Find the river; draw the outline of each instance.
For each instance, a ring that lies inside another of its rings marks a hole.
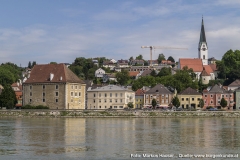
[[[216,158],[219,159],[239,159],[240,145],[240,119],[236,118],[144,118],[42,118],[6,118],[0,117],[0,159],[103,159],[173,159],[193,159],[205,159],[208,156],[234,156],[231,158]],[[193,158],[200,155],[206,157],[204,158]]]

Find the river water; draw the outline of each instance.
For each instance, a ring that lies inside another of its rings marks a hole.
[[[232,158],[216,158],[219,159],[240,159],[240,119],[235,118],[221,118],[216,118],[0,118],[0,159],[91,159],[175,159],[182,157],[186,157],[180,159],[213,159],[211,158],[206,158],[206,156],[216,155],[221,156],[236,156]],[[205,156],[205,158],[193,158],[198,155]],[[152,156],[152,158],[145,158],[148,156]],[[170,158],[161,158],[165,156]]]

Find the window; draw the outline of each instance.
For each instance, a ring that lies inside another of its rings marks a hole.
[[[81,89],[81,85],[79,85],[79,89]]]
[[[122,93],[120,93],[121,98],[122,97]]]
[[[228,95],[225,96],[228,97]]]
[[[107,93],[105,93],[105,97],[107,97]]]
[[[79,86],[75,85],[75,89],[79,88],[77,87]]]
[[[101,106],[98,107],[101,108]]]
[[[55,99],[55,102],[58,103],[58,99]]]
[[[107,106],[104,107],[107,108]]]
[[[224,95],[222,95],[222,98],[224,98]]]
[[[45,89],[45,85],[41,86],[44,88],[42,89]]]
[[[45,92],[43,92],[43,98],[45,96]]]
[[[58,89],[58,85],[57,86],[56,84],[55,89]]]
[[[200,98],[196,99],[199,101],[200,101]]]
[[[232,97],[231,93],[230,96],[231,97]]]
[[[105,100],[105,104],[107,102],[106,98]]]
[[[119,96],[117,95],[119,94],[115,93],[115,97]]]
[[[101,97],[101,93],[99,93],[99,97]]]
[[[184,101],[184,98],[182,98],[182,101]]]
[[[203,59],[205,59],[205,55],[203,55]]]
[[[192,101],[194,101],[194,98],[192,98]]]
[[[114,108],[117,108],[117,106],[114,106]]]
[[[71,99],[71,102],[73,102],[73,99]]]
[[[112,99],[110,99],[109,102],[112,102]]]
[[[30,96],[32,96],[32,92],[30,92]]]
[[[43,99],[43,102],[45,102],[45,99]]]
[[[95,104],[95,99],[93,101]]]
[[[182,108],[184,108],[184,105],[182,105]]]
[[[120,99],[120,102],[122,102],[122,99]]]
[[[30,87],[29,85],[31,91],[32,87],[30,84]]]
[[[73,96],[73,92],[71,92],[71,96]]]
[[[81,92],[79,92],[79,96],[81,96]]]
[[[206,97],[207,97],[207,95],[203,95]]]
[[[55,96],[58,96],[58,92],[55,92]]]
[[[100,104],[101,103],[101,99],[99,99]]]
[[[190,106],[187,104],[186,107],[187,108]]]
[[[110,93],[110,97],[112,97],[112,93]]]
[[[188,101],[188,98],[186,98],[186,101]]]
[[[213,104],[213,101],[211,99],[210,103]]]
[[[213,96],[214,95],[210,95],[211,99]]]
[[[95,92],[93,96],[95,97],[95,95],[96,97]]]
[[[71,85],[71,89],[73,89],[73,85]]]
[[[117,103],[117,99],[115,99],[116,104]]]
[[[119,108],[123,108],[123,106],[119,106]]]
[[[32,101],[32,99],[29,99],[30,104]]]
[[[164,103],[164,100],[162,100],[162,103]]]

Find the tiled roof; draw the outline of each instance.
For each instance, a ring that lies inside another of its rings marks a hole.
[[[212,71],[217,71],[217,67],[216,64],[209,64],[209,65],[212,69]]]
[[[215,84],[209,91],[209,92],[214,93],[224,93],[224,90],[222,88],[221,89],[219,85]]]
[[[211,67],[210,65],[203,65],[203,66],[209,76],[211,72],[212,74],[214,72]]]
[[[152,64],[158,64],[158,60],[153,60],[152,59]],[[148,60],[148,64],[149,62],[150,64],[151,60]]]
[[[61,83],[65,82],[76,83],[85,83],[80,79],[64,64],[43,64],[41,65],[35,65],[31,71],[30,76],[24,83]],[[53,75],[52,81],[50,78],[50,74],[54,74]]]
[[[138,75],[140,73],[137,71],[129,71],[129,76],[133,77]]]
[[[121,86],[112,85],[108,85],[106,86],[98,87],[87,91],[130,91],[132,90],[128,90],[128,89]]]
[[[135,93],[136,96],[140,96],[144,95],[145,91],[141,89],[138,89]]]
[[[202,61],[201,59],[197,59],[196,57],[196,59],[186,58],[180,58],[179,61],[180,65],[180,69],[183,69],[183,67],[187,66],[189,69],[192,68],[194,72],[202,72],[203,68]]]
[[[201,76],[210,76],[210,72],[209,74],[205,69],[204,67],[202,73],[201,71]]]
[[[140,75],[142,76],[146,76],[151,75],[149,74],[153,71],[151,70],[146,70]]]
[[[236,80],[229,85],[229,87],[236,87],[240,86],[240,80],[238,79]]]
[[[151,89],[144,93],[149,94],[157,94],[155,93],[159,94],[157,93],[162,94],[173,94],[173,93],[169,91],[166,87],[161,84],[158,84]]]
[[[203,95],[190,87],[189,87],[180,93],[178,94],[181,95]]]

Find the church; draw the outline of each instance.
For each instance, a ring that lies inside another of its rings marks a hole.
[[[217,71],[215,61],[216,63],[216,59],[214,58],[213,57],[208,59],[208,47],[206,39],[204,24],[203,17],[202,19],[200,35],[200,38],[198,46],[198,58],[180,58],[179,61],[178,65],[178,69],[183,69],[183,67],[187,66],[188,68],[192,68],[196,75],[197,80],[198,79],[202,78],[202,83],[204,84],[208,84],[209,82],[209,80],[215,80],[217,76]]]

